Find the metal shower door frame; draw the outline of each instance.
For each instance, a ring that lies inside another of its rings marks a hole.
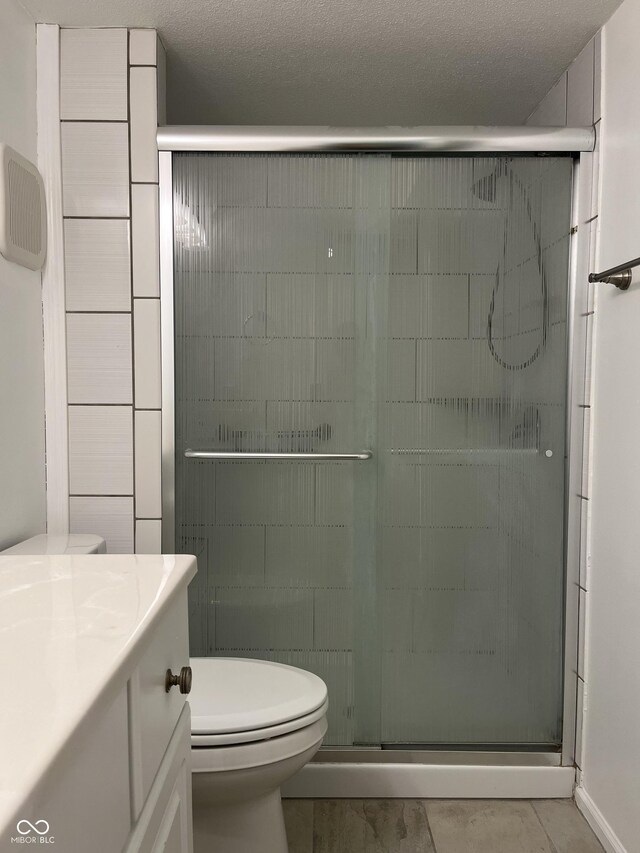
[[[580,488],[583,460],[583,397],[586,360],[584,321],[588,264],[588,227],[579,217],[588,193],[588,181],[595,138],[592,128],[407,128],[407,137],[399,140],[398,135],[387,136],[388,148],[380,143],[388,129],[362,129],[307,128],[159,128],[160,274],[162,381],[162,553],[175,552],[175,461],[174,300],[173,151],[286,151],[301,153],[316,151],[401,151],[405,154],[490,152],[497,155],[515,153],[574,153],[571,230],[569,258],[567,314],[567,371],[564,535],[565,560],[564,657],[562,743],[560,752],[486,750],[482,752],[460,749],[454,753],[437,750],[386,750],[371,748],[329,749],[317,759],[339,763],[361,762],[367,756],[368,760],[406,762],[430,764],[477,764],[481,754],[483,764],[535,766],[543,762],[548,766],[573,766],[575,749],[577,702],[578,621],[581,509]],[[419,131],[429,131],[428,144],[418,145]]]

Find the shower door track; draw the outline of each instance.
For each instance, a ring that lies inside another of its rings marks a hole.
[[[312,152],[432,154],[571,154],[574,158],[573,190],[567,312],[568,332],[565,481],[565,610],[562,744],[556,749],[528,747],[526,751],[471,749],[467,744],[455,749],[403,749],[362,747],[326,748],[288,785],[287,796],[484,796],[521,797],[559,797],[572,795],[577,712],[578,604],[581,502],[577,500],[582,474],[583,425],[581,404],[586,362],[584,316],[586,309],[586,287],[577,287],[588,279],[588,227],[578,227],[579,200],[588,196],[590,181],[589,153],[595,148],[595,128],[471,127],[363,128],[219,126],[169,126],[158,128],[159,172],[162,384],[162,553],[175,552],[175,449],[173,205],[172,152]]]
[[[459,749],[448,744],[446,749],[437,749],[432,746],[413,748],[328,747],[324,747],[312,758],[312,763],[351,763],[349,762],[391,764],[404,763],[420,765],[437,765],[516,766],[528,766],[557,767],[561,765],[561,753],[546,746],[542,751],[521,746],[513,749],[501,749],[497,746],[491,749],[479,749],[466,746]]]

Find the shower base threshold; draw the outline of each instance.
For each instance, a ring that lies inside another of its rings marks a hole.
[[[325,748],[283,787],[282,795],[289,798],[522,798],[563,798],[572,796],[575,779],[575,766],[560,766],[561,758],[559,751],[512,751],[417,749]]]
[[[499,745],[490,749],[483,747],[464,748],[446,747],[384,747],[380,748],[358,747],[323,747],[316,755],[312,761],[316,763],[360,763],[452,765],[513,766],[533,766],[556,767],[561,765],[561,752],[555,748],[543,748],[503,747]]]

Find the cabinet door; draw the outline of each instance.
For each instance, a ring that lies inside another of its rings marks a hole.
[[[166,808],[164,812],[159,830],[152,848],[153,853],[190,853],[190,825],[191,815],[190,792],[191,783],[190,772],[187,761],[183,760]]]
[[[137,794],[141,788],[139,806],[147,799],[153,782],[157,774],[168,744],[185,704],[186,697],[175,687],[167,693],[165,687],[165,675],[168,668],[179,674],[181,667],[189,664],[187,595],[185,590],[170,607],[155,630],[151,641],[138,666],[137,671],[131,682],[132,724],[140,758],[139,775],[141,784],[133,786]]]
[[[190,709],[186,703],[174,731],[137,823],[125,849],[127,853],[193,853],[192,825],[190,729]]]

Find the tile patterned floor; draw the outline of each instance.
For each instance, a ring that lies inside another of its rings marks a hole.
[[[290,853],[603,853],[603,849],[572,800],[424,800],[402,799],[380,800],[341,799],[337,800],[283,800]]]

